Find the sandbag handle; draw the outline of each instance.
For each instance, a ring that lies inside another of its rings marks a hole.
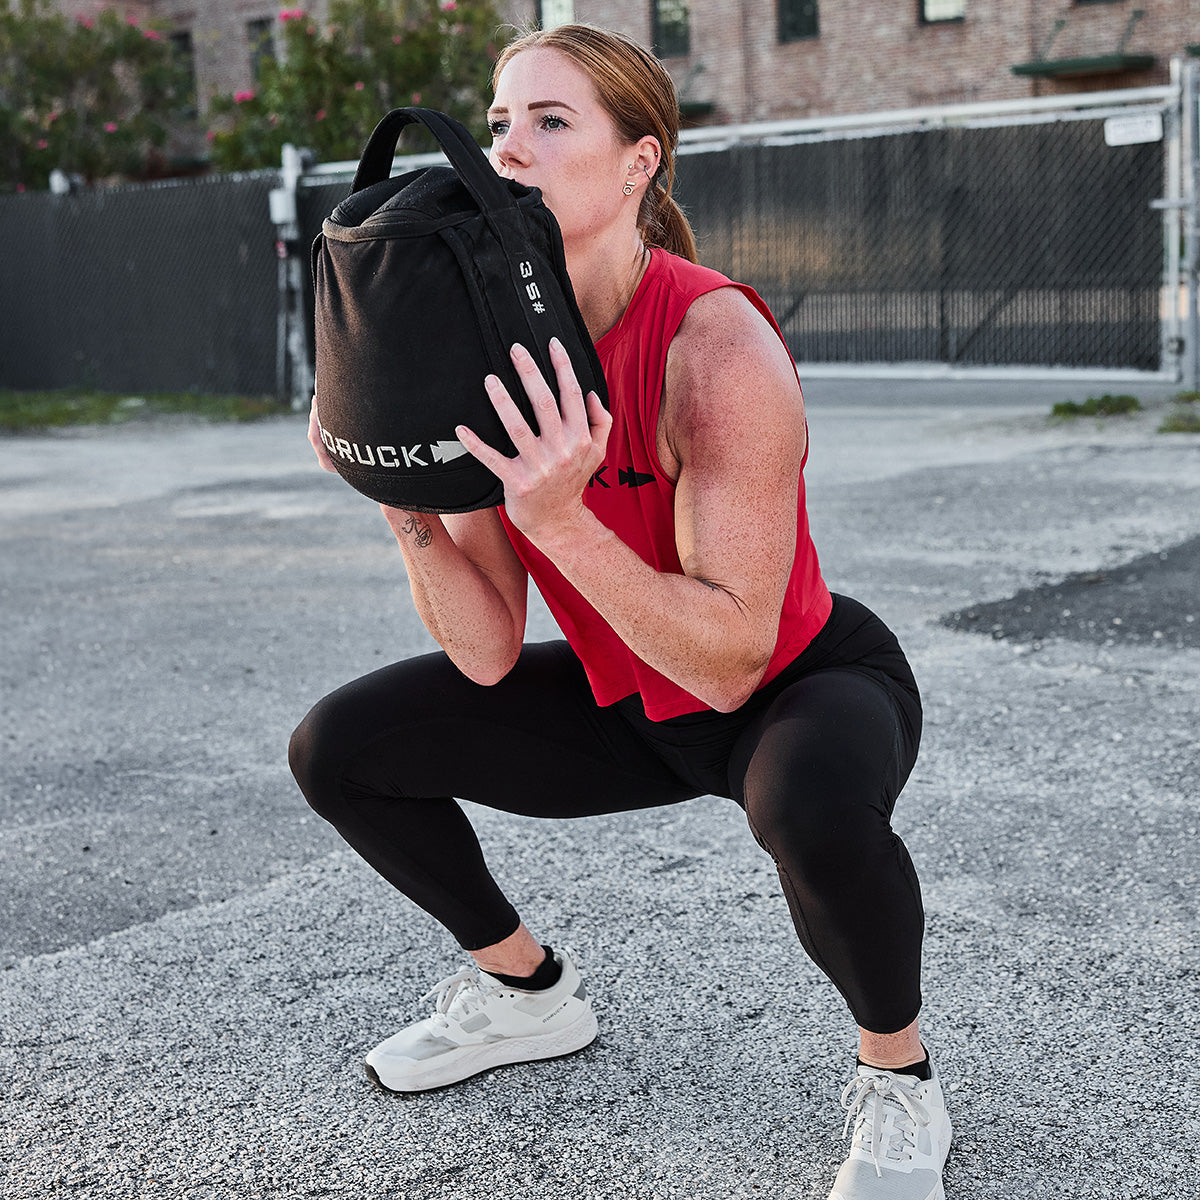
[[[370,136],[360,161],[351,190],[352,194],[389,178],[399,136],[404,128],[415,123],[423,124],[434,136],[462,181],[483,212],[495,212],[516,206],[513,195],[491,166],[486,156],[465,127],[454,119],[436,110],[414,107],[392,109],[382,118]]]

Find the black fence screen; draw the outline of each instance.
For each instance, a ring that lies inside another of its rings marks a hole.
[[[811,363],[1160,369],[1163,223],[1149,203],[1163,191],[1164,142],[1109,148],[1099,119],[1036,120],[1022,125],[938,128],[687,153],[679,157],[677,193],[695,225],[704,262],[756,287],[774,310],[797,360]],[[267,197],[277,175],[267,173],[83,192],[0,196],[0,386],[19,388],[85,386],[114,391],[182,390],[271,394],[277,387],[279,268]],[[323,219],[348,192],[350,179],[311,178],[298,191],[302,272],[308,279],[308,248]]]
[[[705,263],[754,285],[771,305],[798,360],[833,363],[940,363],[961,366],[1048,366],[1159,369],[1163,253],[1161,216],[1149,206],[1163,187],[1163,143],[1108,147],[1100,120],[1061,120],[1022,126],[935,129],[782,145],[747,145],[679,156],[677,192],[694,224]]]
[[[0,299],[0,386],[15,388],[90,387],[105,391],[195,391],[222,394],[270,394],[276,382],[277,270],[274,229],[269,220],[268,193],[277,178],[271,173],[85,191],[69,195],[31,194],[0,196]]]

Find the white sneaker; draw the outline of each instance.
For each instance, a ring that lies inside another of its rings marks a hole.
[[[930,1081],[920,1081],[914,1076],[861,1066],[842,1092],[841,1102],[847,1113],[844,1132],[849,1132],[852,1120],[851,1151],[839,1171],[828,1200],[946,1200],[941,1174],[951,1144],[952,1130],[936,1071]]]
[[[561,978],[553,987],[540,991],[526,991],[508,987],[473,964],[442,981],[422,999],[435,999],[435,1013],[383,1041],[366,1055],[367,1074],[387,1090],[412,1093],[447,1086],[499,1065],[551,1058],[572,1053],[591,1043],[597,1035],[597,1023],[576,965],[568,952],[554,953],[562,968]]]

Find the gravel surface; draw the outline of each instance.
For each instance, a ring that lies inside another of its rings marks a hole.
[[[325,1197],[407,1200],[824,1197],[844,1152],[837,1095],[851,1067],[855,1033],[838,995],[799,951],[774,875],[733,804],[713,798],[627,816],[548,824],[470,808],[497,874],[539,934],[579,950],[602,1025],[598,1042],[570,1060],[502,1069],[446,1091],[402,1099],[375,1090],[362,1075],[362,1052],[422,1010],[416,998],[460,963],[451,939],[371,873],[303,803],[285,767],[286,737],[312,701],[346,679],[430,645],[408,601],[400,558],[373,506],[311,464],[300,417],[241,427],[170,424],[0,440],[0,594],[7,628],[0,665],[0,1197],[136,1198]],[[926,697],[923,755],[895,816],[921,874],[927,911],[924,1035],[950,1093],[956,1140],[945,1174],[950,1200],[1100,1199],[1197,1200],[1200,1117],[1185,1085],[1196,1070],[1200,865],[1198,565],[1200,549],[1200,436],[1156,434],[1162,406],[1130,418],[1049,423],[1050,403],[1089,395],[1083,385],[814,381],[807,388],[812,438],[809,511],[829,583],[873,606],[902,635]],[[539,608],[531,636],[552,629]]]

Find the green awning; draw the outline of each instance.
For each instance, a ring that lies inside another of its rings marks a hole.
[[[1145,71],[1156,63],[1154,55],[1117,53],[1108,55],[1050,60],[1039,60],[1015,65],[1010,68],[1015,75],[1057,78],[1080,77],[1121,72]]]

